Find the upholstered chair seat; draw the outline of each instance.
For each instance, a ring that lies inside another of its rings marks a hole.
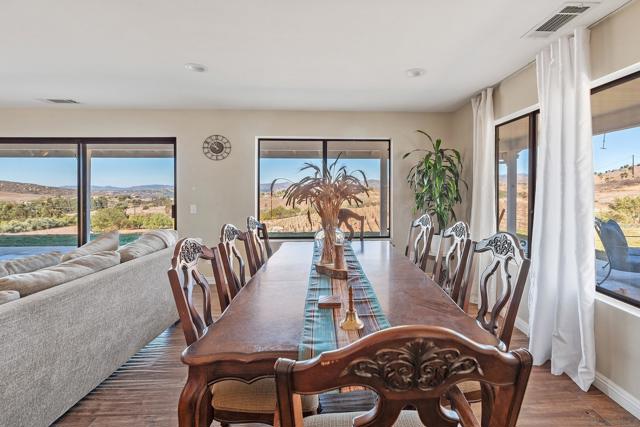
[[[351,412],[349,413],[337,413],[316,415],[304,418],[304,427],[349,427],[353,425],[352,419],[364,413],[362,412]],[[424,427],[424,424],[420,420],[416,411],[404,410],[406,411],[402,411],[398,419],[393,425],[393,427]]]
[[[235,412],[261,414],[268,414],[273,413],[276,407],[275,382],[274,378],[265,378],[249,384],[239,381],[227,380],[216,383],[210,387],[213,395],[212,402],[214,410],[230,412]],[[318,399],[317,395],[309,395],[302,398],[303,413],[316,413],[318,406]]]

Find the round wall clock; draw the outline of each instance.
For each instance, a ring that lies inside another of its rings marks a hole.
[[[204,155],[208,158],[212,160],[221,160],[227,158],[231,151],[231,144],[229,140],[225,137],[221,135],[211,135],[204,140],[202,147]]]

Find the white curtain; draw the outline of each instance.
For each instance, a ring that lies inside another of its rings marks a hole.
[[[593,207],[593,179],[589,57],[589,32],[585,29],[578,29],[572,38],[563,37],[538,54],[536,59],[540,113],[536,189],[531,261],[531,283],[529,300],[530,318],[530,348],[535,364],[540,365],[551,359],[551,373],[558,375],[566,372],[585,392],[593,382],[595,373],[594,316],[595,290]]]
[[[473,184],[470,230],[471,238],[477,241],[488,237],[496,232],[495,157],[495,133],[493,103],[493,88],[487,88],[471,100],[473,112]],[[475,279],[473,282],[476,287],[481,273],[488,264],[487,256],[476,259]],[[478,301],[477,292],[472,292],[472,301]]]

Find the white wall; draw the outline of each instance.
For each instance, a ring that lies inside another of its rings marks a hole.
[[[596,304],[596,340],[597,374],[596,386],[626,408],[640,419],[640,334],[640,310],[634,308],[606,297],[599,295]],[[592,76],[595,80],[640,63],[640,1],[636,0],[593,27],[591,33],[591,54]],[[496,120],[538,104],[535,65],[530,65],[508,77],[496,86],[494,94],[494,108]],[[453,114],[454,135],[461,133],[460,129],[470,129],[472,124],[471,110],[466,104]],[[527,327],[529,314],[527,304],[528,289],[525,289],[525,296],[520,308],[517,323],[522,329]],[[471,147],[473,135],[465,131],[463,145]],[[467,159],[472,158],[472,150],[468,149]]]
[[[217,241],[221,225],[229,221],[244,227],[247,215],[256,213],[256,138],[262,136],[290,136],[363,138],[372,137],[392,138],[392,236],[403,246],[412,212],[412,196],[405,179],[412,160],[402,160],[402,154],[412,149],[424,146],[425,142],[414,130],[422,129],[451,142],[451,114],[415,113],[373,113],[199,110],[89,110],[66,106],[58,108],[0,110],[0,137],[117,137],[168,136],[177,138],[177,152],[178,228],[182,236],[199,236],[212,243]],[[212,162],[204,156],[201,149],[203,140],[210,134],[223,134],[232,142],[232,152],[226,160]],[[189,213],[189,204],[196,204],[198,209],[196,216]]]

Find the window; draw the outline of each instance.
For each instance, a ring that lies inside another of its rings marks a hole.
[[[79,237],[78,228],[78,149],[76,144],[51,143],[47,144],[10,144],[0,144],[0,259],[7,259],[55,250],[68,250],[77,246]]]
[[[137,238],[143,230],[168,228],[173,229],[175,225],[172,213],[174,202],[174,148],[172,144],[88,144],[86,149],[88,161],[88,185],[91,208],[88,222],[91,239],[103,232],[113,229],[120,230],[120,244],[125,244]]]
[[[537,111],[527,115],[497,126],[496,131],[497,216],[498,231],[506,231],[517,235],[526,254],[530,254],[530,241],[533,212],[535,177],[535,157],[537,118]]]
[[[595,89],[592,94],[593,135],[592,139],[594,172],[594,213],[596,224],[596,273],[597,291],[640,307],[640,168],[637,164],[640,160],[640,72]]]
[[[311,238],[320,227],[319,219],[315,213],[311,215],[312,223],[308,221],[306,206],[287,207],[283,195],[291,181],[297,181],[305,176],[309,171],[299,171],[307,162],[321,167],[325,164],[329,165],[338,159],[338,166],[345,166],[349,172],[360,170],[364,172],[369,184],[370,192],[369,196],[364,195],[362,207],[346,207],[365,217],[365,237],[388,237],[390,233],[390,211],[389,207],[390,193],[390,144],[390,140],[304,139],[278,139],[264,138],[259,140],[258,203],[258,215],[268,226],[270,236],[282,238]],[[356,233],[360,233],[359,224],[353,223]],[[274,179],[273,192],[271,194],[271,186]]]
[[[146,229],[175,228],[175,139],[139,138],[129,139],[88,139],[0,138],[0,259],[16,258],[54,250],[67,251],[105,231],[116,229],[121,230],[121,245],[136,238]]]

